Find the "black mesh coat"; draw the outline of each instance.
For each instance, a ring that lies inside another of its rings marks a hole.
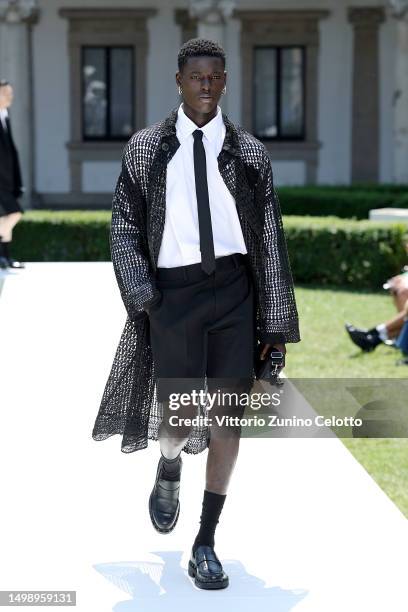
[[[149,319],[145,308],[161,296],[155,285],[155,275],[165,219],[166,173],[168,163],[180,145],[176,135],[177,106],[167,118],[135,133],[125,147],[122,162],[122,168],[113,197],[110,242],[113,266],[120,291],[128,315],[115,355],[92,432],[93,440],[103,440],[114,434],[123,434],[121,448],[122,452],[133,452],[147,447],[148,439],[157,440],[159,426],[162,419],[162,407],[156,398],[156,386],[149,334]],[[255,290],[255,321],[256,337],[254,347],[254,357],[258,342],[287,343],[300,341],[298,318],[291,272],[278,198],[274,187],[270,157],[263,143],[239,126],[235,126],[223,112],[226,134],[218,159],[219,170],[225,183],[235,200],[248,255],[250,270]],[[208,427],[202,426],[193,429],[183,450],[188,453],[200,453],[208,447]]]

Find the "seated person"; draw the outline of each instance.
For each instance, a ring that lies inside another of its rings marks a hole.
[[[366,352],[373,351],[379,344],[383,343],[391,345],[395,345],[395,340],[399,335],[404,325],[405,320],[408,316],[408,266],[405,266],[403,273],[393,277],[386,282],[385,288],[389,289],[396,307],[398,314],[389,320],[367,330],[356,327],[350,323],[346,323],[345,327],[353,343]]]
[[[404,357],[401,363],[408,365],[408,302],[407,305],[407,317],[404,322],[403,327],[395,342],[395,346],[401,350]]]

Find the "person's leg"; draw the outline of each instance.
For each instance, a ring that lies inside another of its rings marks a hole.
[[[238,457],[240,440],[240,431],[237,427],[219,425],[213,422],[210,428],[210,440],[209,449],[206,466],[206,490],[222,495],[226,495],[234,468]],[[219,413],[225,415],[225,411],[220,409]]]
[[[15,226],[22,217],[22,212],[14,212],[9,214],[1,216],[0,219],[0,238],[3,243],[10,243],[12,240],[12,231]]]
[[[162,299],[158,306],[149,311],[150,327],[150,335],[156,382],[157,400],[161,405],[163,417],[159,425],[158,436],[160,447],[160,454],[155,483],[149,501],[150,514],[154,527],[162,533],[169,533],[176,524],[180,508],[179,493],[182,463],[181,452],[188,439],[192,426],[186,423],[183,419],[192,419],[197,413],[197,406],[178,402],[177,410],[173,410],[174,406],[174,395],[189,391],[193,379],[203,387],[205,370],[204,365],[204,345],[202,329],[202,294],[208,284],[208,278],[196,288],[197,283],[183,277],[179,279],[165,281],[161,278],[156,281],[158,289],[162,292]],[[170,275],[178,270],[170,269]],[[169,398],[173,399],[170,407]],[[162,276],[167,274],[162,270]]]
[[[227,491],[238,456],[241,430],[239,424],[232,424],[227,420],[232,417],[241,418],[246,405],[241,401],[241,393],[249,393],[248,382],[252,374],[254,337],[254,319],[253,290],[251,280],[246,269],[239,268],[227,274],[219,274],[216,283],[216,291],[217,317],[208,334],[208,344],[207,371],[209,392],[215,394],[216,400],[208,415],[211,419],[209,448],[206,469],[206,484],[204,492],[200,527],[193,545],[193,554],[201,544],[214,547],[214,536],[217,523],[226,498]],[[225,417],[224,422],[220,421],[221,417]]]
[[[158,438],[162,455],[170,459],[173,459],[180,455],[181,451],[188,439],[191,430],[191,426],[185,425],[182,420],[177,426],[170,424],[169,420],[171,416],[174,416],[174,412],[169,409],[169,401],[163,401],[163,418],[160,424]],[[193,410],[193,406],[189,405],[190,406],[181,406],[177,411],[177,416],[180,417],[191,418]]]
[[[7,261],[8,267],[15,268],[25,268],[24,264],[13,259],[10,253],[10,251],[12,240],[12,235],[13,229],[22,216],[22,212],[14,212],[0,217],[0,257],[4,258]]]
[[[408,287],[403,286],[405,287],[400,287],[393,295],[394,303],[398,312],[400,312],[404,310],[404,306],[406,302],[408,299]]]
[[[403,303],[402,307],[398,314],[393,317],[384,323],[375,327],[379,333],[383,327],[386,333],[386,334],[389,339],[395,338],[400,332],[402,328],[404,322],[404,318],[405,314],[403,308]]]
[[[220,275],[219,285],[216,290],[219,318],[208,335],[208,354],[207,371],[210,389],[214,392],[219,391],[215,396],[218,400],[211,411],[212,423],[210,430],[210,441],[206,473],[206,489],[225,495],[235,465],[239,449],[240,427],[222,424],[215,417],[241,417],[244,411],[241,394],[249,393],[248,382],[252,374],[253,364],[254,329],[254,310],[252,281],[246,268],[240,268],[225,279]]]
[[[238,421],[222,422],[222,417],[229,419],[242,417],[244,410],[243,404],[240,404],[240,393],[236,386],[229,388],[221,388],[211,391],[221,398],[219,402],[215,402],[210,412],[211,423],[210,430],[210,440],[206,466],[206,481],[203,498],[200,526],[193,545],[193,553],[201,543],[214,547],[214,539],[216,527],[224,504],[231,479],[238,458],[241,433],[241,428]],[[223,399],[226,395],[229,399],[237,396],[237,400],[233,400],[227,407],[227,400]]]

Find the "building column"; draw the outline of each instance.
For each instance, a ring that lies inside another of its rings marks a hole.
[[[380,7],[364,7],[359,8],[349,7],[348,16],[354,30],[352,109],[352,182],[378,182],[379,173],[379,54],[378,35],[379,25],[385,20],[384,9]]]
[[[197,37],[210,39],[220,44],[226,51],[226,34],[225,32],[227,19],[231,16],[234,10],[236,2],[235,0],[190,0],[189,7],[189,11],[190,19],[197,19]],[[226,90],[226,94],[222,96],[223,100],[222,108],[224,113],[228,114],[228,84]]]
[[[392,14],[397,20],[396,31],[395,85],[394,100],[394,158],[393,181],[396,183],[408,183],[408,69],[408,0],[391,0]]]
[[[189,11],[190,17],[197,18],[197,35],[201,38],[207,38],[216,41],[223,47],[225,43],[225,24],[227,19],[231,16],[236,4],[235,0],[190,0]]]
[[[32,94],[31,53],[31,27],[38,19],[39,10],[36,0],[0,0],[0,78],[8,80],[12,84],[15,96],[10,113],[14,137],[19,154],[23,178],[23,183],[26,190],[22,202],[24,208],[31,208],[33,184],[33,143]]]

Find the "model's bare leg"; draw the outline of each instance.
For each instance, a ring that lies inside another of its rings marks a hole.
[[[0,217],[0,238],[5,242],[12,242],[12,231],[14,227],[18,222],[22,216],[22,212],[11,213]]]
[[[206,468],[206,489],[212,492],[225,495],[238,457],[241,431],[239,426],[225,425],[218,425],[214,415],[222,416],[222,415],[234,417],[235,416],[242,417],[243,409],[238,405],[236,406],[214,406],[210,413],[212,420],[212,424],[210,428],[210,442]],[[231,392],[231,389],[224,389],[224,391]]]
[[[237,432],[231,431],[229,435],[221,434],[218,427],[211,426],[211,432],[209,450],[207,458],[206,471],[206,490],[223,495],[226,495],[229,484],[236,462],[239,450],[240,437]]]
[[[195,408],[193,405],[187,406],[181,406],[175,411],[170,410],[168,401],[163,403],[163,418],[159,428],[158,440],[159,439],[161,453],[168,459],[174,459],[179,455],[183,447],[187,441],[191,430],[191,426],[183,425],[171,425],[169,422],[169,417],[174,416],[185,418],[193,418]]]

